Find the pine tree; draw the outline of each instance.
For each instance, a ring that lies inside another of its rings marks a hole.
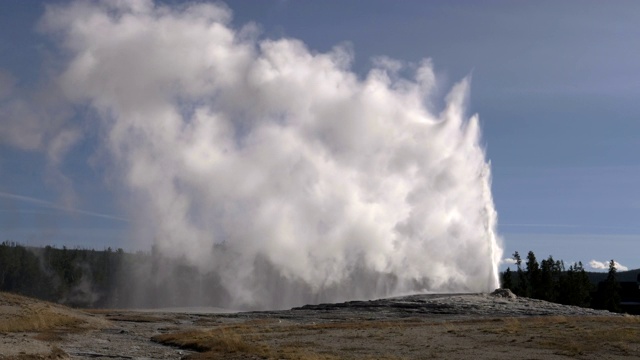
[[[577,275],[578,293],[577,297],[578,301],[576,305],[583,307],[590,307],[591,301],[591,294],[593,286],[585,270],[581,261],[578,261],[578,266],[574,269],[577,271]]]
[[[502,277],[502,282],[501,287],[504,289],[508,289],[512,290],[513,286],[512,279],[512,273],[510,269],[511,268],[507,268]]]
[[[542,297],[540,293],[541,287],[540,281],[541,277],[540,267],[533,252],[529,251],[527,258],[527,265],[526,263],[527,271],[528,285],[526,293],[528,297],[540,298]]]
[[[608,310],[614,312],[620,312],[620,286],[617,280],[617,271],[614,260],[610,260],[608,274],[606,279],[604,282],[604,300],[603,307]]]
[[[540,282],[538,285],[537,298],[548,301],[556,302],[558,299],[558,285],[562,271],[562,265],[560,261],[556,262],[551,255],[547,259],[541,261],[540,272]]]
[[[527,296],[526,291],[527,293],[527,280],[526,275],[522,268],[522,261],[519,253],[516,251],[513,255],[514,260],[516,261],[517,271],[517,285],[515,286],[514,293],[519,296]]]

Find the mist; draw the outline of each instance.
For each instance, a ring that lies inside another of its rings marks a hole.
[[[184,262],[206,274],[215,274],[215,288],[224,294],[221,306],[277,309],[313,302],[382,297],[415,292],[490,291],[499,287],[497,267],[503,251],[496,230],[497,216],[492,199],[490,166],[482,146],[478,115],[467,115],[468,78],[454,85],[444,97],[430,58],[415,65],[383,57],[374,60],[366,76],[357,75],[351,68],[354,54],[349,45],[338,45],[326,54],[309,48],[302,42],[293,38],[262,39],[257,24],[235,28],[231,25],[232,13],[225,5],[202,4],[168,7],[148,1],[106,2],[78,2],[48,7],[39,30],[52,39],[60,56],[53,83],[75,110],[84,109],[83,124],[73,129],[90,129],[98,134],[101,156],[132,227],[132,239],[164,256]],[[158,264],[151,276],[161,283],[171,284],[172,271]]]

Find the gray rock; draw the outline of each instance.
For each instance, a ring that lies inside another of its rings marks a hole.
[[[509,289],[505,289],[501,288],[493,291],[490,295],[495,297],[513,299],[517,298],[517,296]]]

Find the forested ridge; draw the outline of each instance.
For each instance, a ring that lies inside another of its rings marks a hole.
[[[113,308],[187,306],[218,306],[228,298],[215,273],[201,274],[199,270],[178,259],[166,258],[154,251],[133,253],[108,248],[103,250],[58,248],[49,246],[43,247],[28,247],[6,241],[0,244],[0,291],[12,292],[77,307]],[[581,262],[566,267],[564,263],[551,257],[538,262],[533,251],[523,261],[517,251],[514,255],[516,271],[506,270],[501,276],[502,287],[510,289],[517,295],[570,305],[620,311],[636,311],[620,305],[631,300],[640,302],[640,291],[636,282],[640,269],[618,273],[612,261],[608,273],[598,273],[586,272]]]
[[[76,307],[111,308],[128,308],[217,305],[215,302],[226,299],[226,294],[219,284],[219,280],[214,273],[201,274],[196,267],[185,265],[184,261],[164,257],[154,251],[150,253],[141,252],[129,253],[121,249],[113,250],[109,248],[103,250],[58,248],[49,246],[43,247],[27,247],[14,243],[5,241],[0,246],[0,291],[12,292]],[[212,299],[207,303],[202,303],[200,299]]]
[[[532,251],[528,252],[526,259],[522,259],[517,251],[512,255],[515,262],[516,270],[512,272],[510,268],[501,274],[501,287],[511,289],[516,295],[569,305],[584,307],[589,307],[617,312],[623,311],[637,313],[640,305],[640,269],[622,272],[617,271],[614,260],[609,261],[609,269],[607,273],[595,273],[585,271],[582,261],[572,264],[567,268],[563,261],[555,259],[551,256],[538,262],[535,255]]]

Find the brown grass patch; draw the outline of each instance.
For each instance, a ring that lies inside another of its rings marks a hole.
[[[192,331],[152,336],[153,341],[166,345],[176,346],[183,349],[201,352],[187,357],[189,359],[213,359],[241,357],[249,355],[267,359],[280,359],[295,360],[299,359],[322,360],[332,360],[338,357],[317,353],[309,350],[310,344],[301,344],[291,343],[275,348],[261,341],[259,336],[251,336],[252,339],[246,339],[233,329],[239,329],[247,332],[249,325],[235,325],[206,331]]]
[[[522,347],[528,348],[549,349],[556,355],[567,356],[588,356],[612,354],[623,356],[628,356],[640,350],[640,317],[635,316],[617,317],[587,317],[543,316],[535,317],[505,318],[492,320],[451,322],[447,326],[453,329],[448,333],[460,333],[477,336],[479,340],[502,345],[508,341],[520,343]]]
[[[135,313],[123,313],[119,314],[107,315],[106,318],[111,321],[122,322],[152,323],[166,320],[166,318],[150,315]]]
[[[61,349],[55,346],[53,346],[48,354],[40,355],[42,354],[22,354],[11,356],[4,356],[0,354],[0,359],[3,360],[56,360],[67,359],[69,358],[68,354]]]
[[[176,346],[183,349],[198,351],[204,353],[191,356],[190,358],[202,359],[217,358],[221,354],[252,354],[260,356],[264,356],[267,349],[249,343],[243,340],[241,336],[232,330],[223,328],[207,331],[191,331],[160,335],[152,337],[153,341],[166,345]]]
[[[611,318],[594,318],[568,318],[563,321],[548,321],[545,328],[546,332],[541,333],[538,343],[543,346],[554,350],[561,355],[575,356],[594,353],[601,351],[606,351],[611,354],[628,355],[633,347],[640,348],[640,318],[623,317]]]
[[[193,350],[201,352],[211,351],[231,353],[240,352],[256,352],[256,349],[243,340],[240,335],[232,330],[223,328],[207,331],[192,331],[169,334],[159,335],[152,337],[153,341],[163,344],[175,346],[184,349]]]
[[[372,336],[383,339],[402,334],[403,329],[427,326],[443,326],[443,322],[436,323],[413,319],[406,319],[394,321],[377,321],[373,320],[357,321],[343,321],[297,324],[282,324],[273,319],[248,320],[242,323],[222,325],[210,330],[197,330],[153,336],[152,340],[162,344],[200,352],[189,356],[190,359],[241,358],[245,356],[253,356],[266,359],[282,359],[295,360],[299,359],[328,360],[349,358],[368,359],[399,359],[394,355],[376,353],[367,356],[368,346],[348,344],[334,348],[328,347],[317,341],[296,339],[301,336],[321,337],[324,341],[339,332],[340,339],[354,339],[365,343],[372,340]],[[355,355],[355,351],[361,354]],[[345,353],[351,354],[345,357]]]
[[[539,356],[561,357],[566,356],[578,356],[591,358],[611,356],[631,356],[640,352],[640,317],[596,317],[545,316],[539,317],[525,317],[470,319],[441,321],[425,318],[375,321],[371,320],[326,321],[315,323],[281,323],[274,319],[249,321],[231,324],[216,324],[212,329],[174,333],[155,336],[153,340],[160,343],[198,351],[189,357],[193,359],[242,359],[246,358],[277,359],[376,359],[427,358],[429,354],[453,359],[468,356],[470,349],[491,349],[499,353],[535,352]]]
[[[0,306],[2,310],[0,313],[0,333],[17,332],[37,332],[48,331],[61,328],[71,331],[89,328],[98,328],[106,326],[107,322],[103,320],[82,312],[59,305],[18,295],[6,293],[0,293]]]
[[[72,328],[77,328],[83,323],[80,319],[63,314],[53,313],[45,311],[30,311],[0,322],[0,332],[22,332],[45,331],[61,327]]]
[[[51,342],[56,342],[64,340],[64,338],[62,334],[58,332],[50,331],[44,331],[38,333],[33,336],[33,338],[40,341]]]

